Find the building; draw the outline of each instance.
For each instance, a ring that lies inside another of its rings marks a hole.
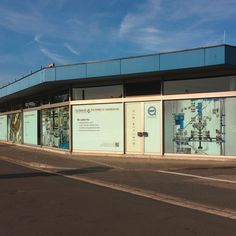
[[[129,155],[144,156],[190,156],[229,157],[236,156],[236,47],[228,45],[218,45],[216,46],[134,57],[61,66],[50,65],[7,85],[0,88],[0,141],[4,142],[66,151],[74,153],[100,153],[115,154],[123,156]]]

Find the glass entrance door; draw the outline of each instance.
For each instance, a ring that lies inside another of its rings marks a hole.
[[[136,102],[126,103],[125,107],[126,109],[126,153],[149,154],[153,154],[160,153],[160,138],[161,134],[160,129],[160,122],[161,118],[160,107],[160,102],[156,101],[150,102]]]

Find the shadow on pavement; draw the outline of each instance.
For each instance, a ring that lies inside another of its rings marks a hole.
[[[5,174],[0,174],[0,180],[3,179],[7,179],[24,178],[43,177],[57,176],[57,174],[70,175],[76,175],[94,173],[103,172],[111,170],[113,168],[107,167],[96,166],[94,167],[90,167],[79,169],[68,170],[60,171],[55,172],[55,174],[52,173],[40,172],[23,173]]]
[[[13,144],[6,144],[0,143],[1,148],[2,147],[6,147],[6,148],[14,146],[15,147],[17,145]]]
[[[6,174],[0,174],[0,179],[7,179],[22,178],[27,178],[38,177],[42,177],[55,176],[57,175],[49,173],[41,172],[35,172],[31,173],[22,173]]]
[[[90,167],[79,169],[68,170],[58,171],[57,173],[65,175],[71,175],[84,174],[95,173],[108,171],[114,168],[101,166],[96,166],[94,167]]]
[[[181,168],[179,169],[186,170],[224,170],[231,169],[229,170],[233,169],[236,169],[236,167],[234,166],[211,166],[207,167],[193,167]]]

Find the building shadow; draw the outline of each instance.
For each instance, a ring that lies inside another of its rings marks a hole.
[[[21,173],[2,174],[0,174],[0,180],[3,179],[11,179],[26,178],[45,177],[58,176],[58,174],[63,175],[70,175],[68,176],[77,175],[94,173],[105,172],[110,170],[113,169],[109,167],[95,166],[94,167],[90,167],[78,169],[69,169],[60,171],[56,171],[54,175],[54,173],[49,173],[38,171],[37,172]]]
[[[0,180],[3,179],[11,179],[26,178],[42,177],[56,176],[56,174],[47,173],[43,172],[30,172],[28,173],[22,173],[6,174],[0,174]]]
[[[94,173],[105,172],[110,170],[114,168],[109,167],[99,166],[95,166],[93,167],[82,168],[80,169],[66,170],[58,171],[57,173],[65,175],[76,175],[85,174]]]

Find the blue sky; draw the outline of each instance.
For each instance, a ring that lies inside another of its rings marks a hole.
[[[226,36],[226,43],[236,45],[236,0],[99,0],[26,0],[22,1],[16,0],[0,0],[0,86],[30,73],[50,63],[54,63],[57,65],[74,63],[93,60],[106,59],[153,53],[219,44],[224,43],[224,31]]]

